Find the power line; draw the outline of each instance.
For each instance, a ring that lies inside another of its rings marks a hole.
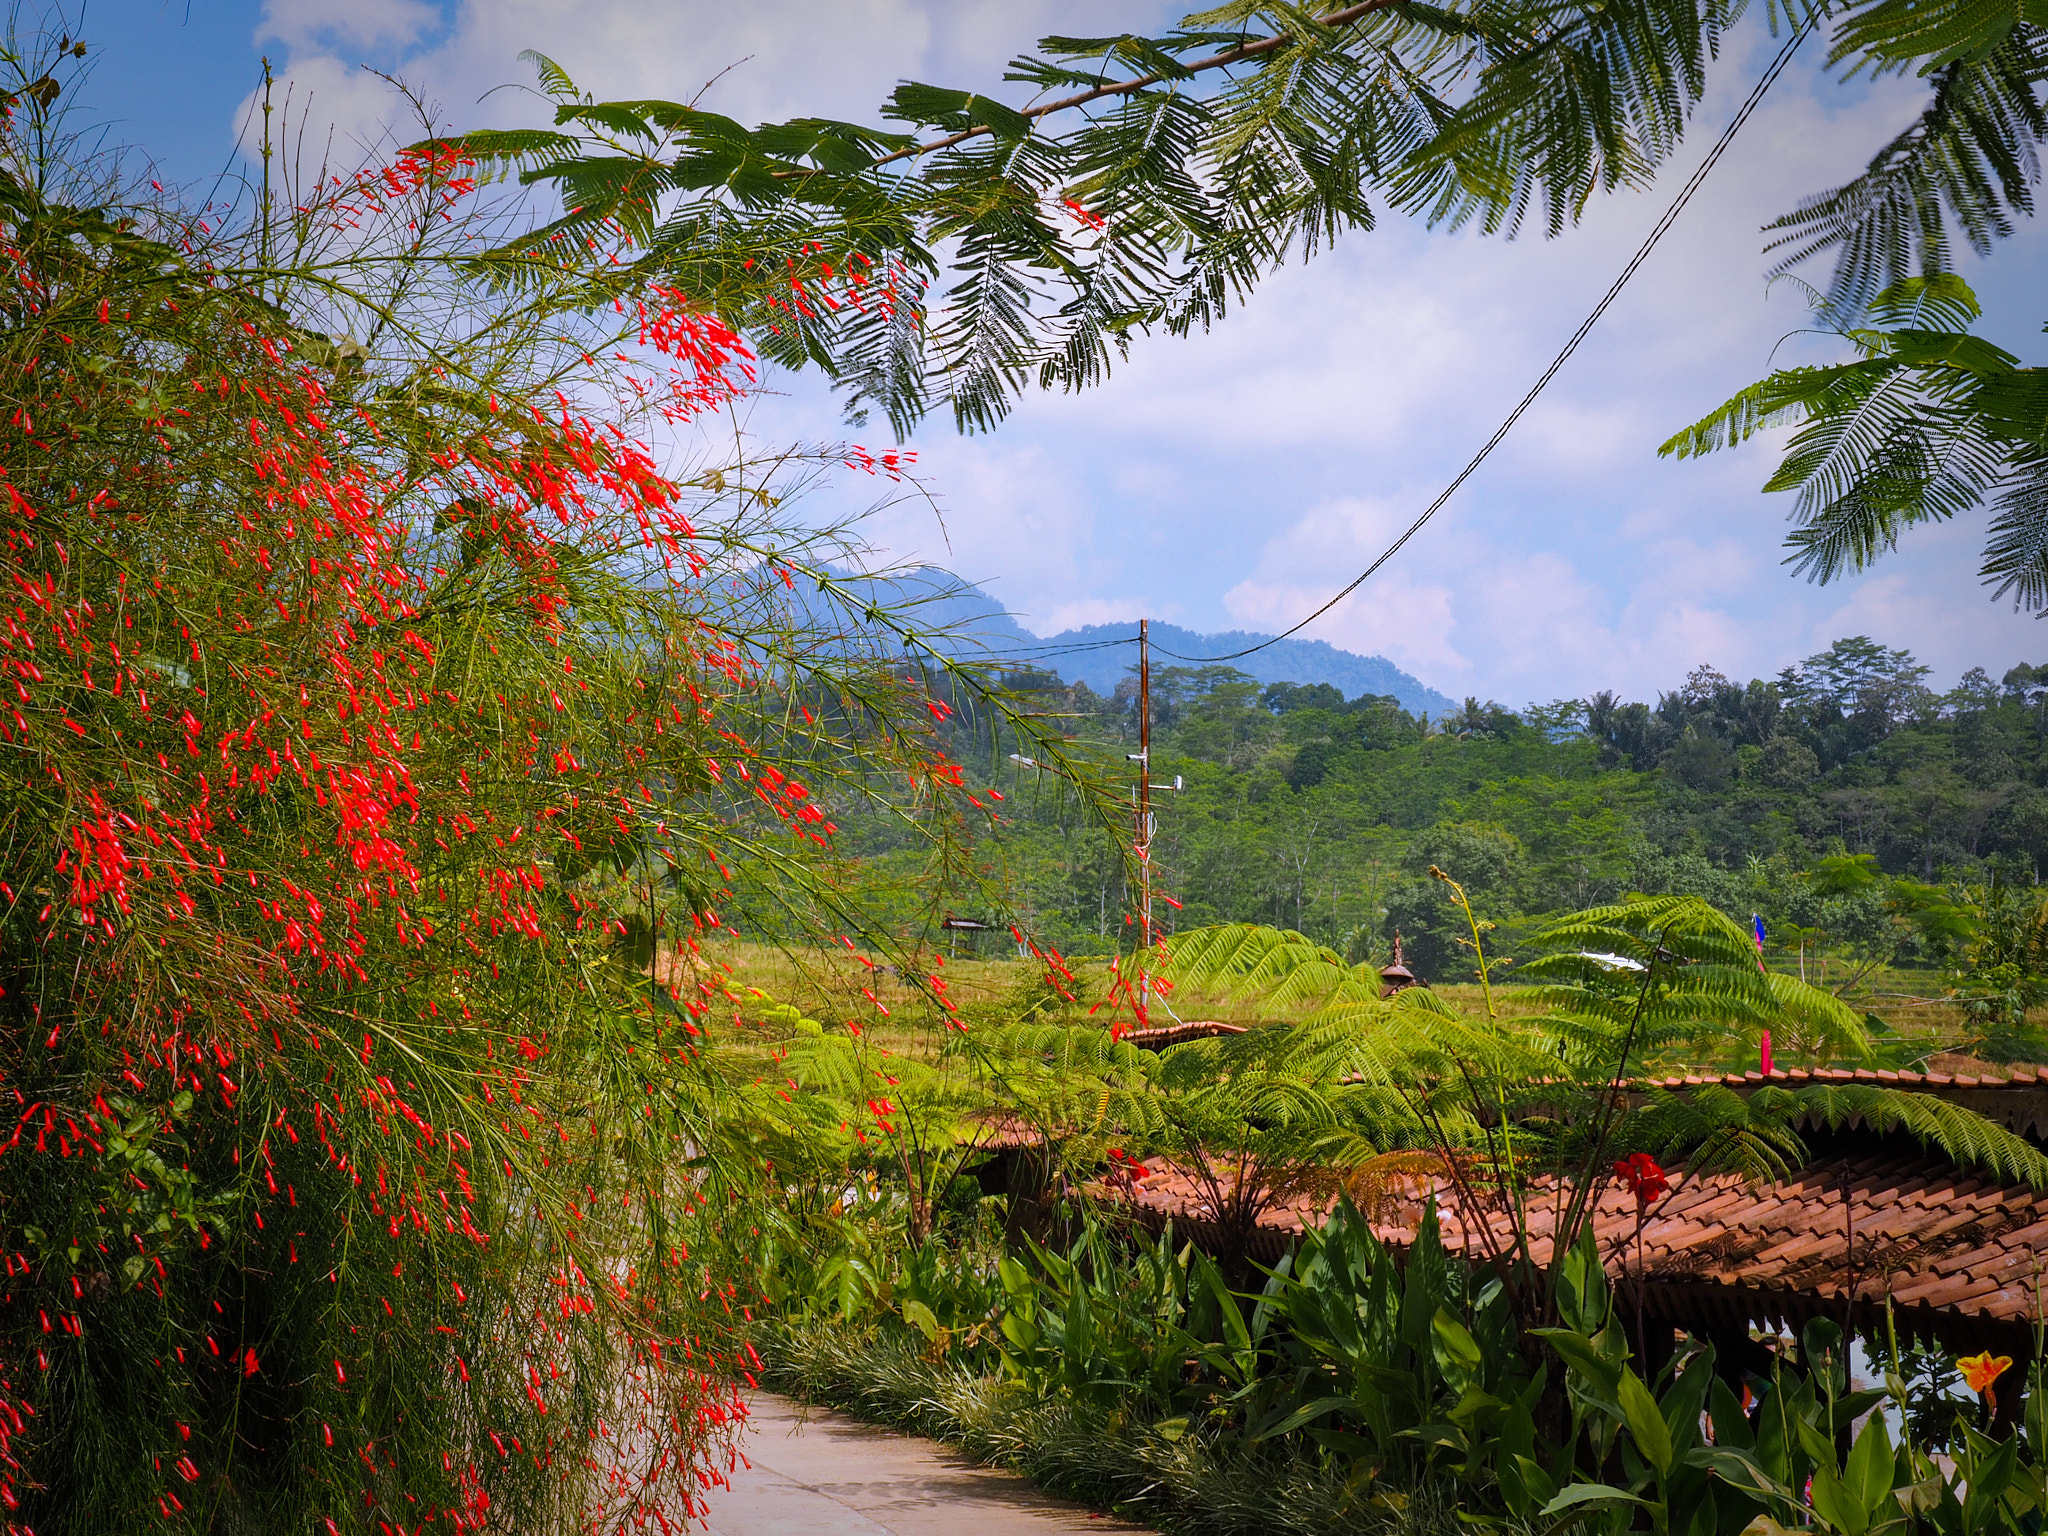
[[[1436,514],[1490,456],[1580,346],[1672,226],[1822,16],[1825,8],[1817,6],[1787,41],[1722,134],[1613,283],[1535,383],[1455,478],[1431,501],[1409,527],[1362,572],[1336,594],[1286,630],[1244,650],[1212,656],[1190,656],[1156,645],[1152,648],[1177,660],[1200,663],[1231,661],[1252,655],[1292,636],[1337,605],[1375,574]],[[990,649],[993,656],[1043,659],[1137,643],[1138,635],[1100,641]]]
[[[1134,635],[1092,642],[1075,642],[1059,645],[1049,644],[991,650],[990,655],[1054,655],[1121,647],[1136,643],[1140,637]]]
[[[1178,660],[1205,663],[1230,661],[1247,657],[1293,635],[1337,605],[1367,581],[1439,511],[1485,461],[1565,365],[1676,220],[1826,10],[1817,4],[1777,55],[1726,129],[1614,282],[1527,393],[1455,478],[1431,501],[1409,527],[1362,572],[1335,595],[1285,631],[1244,650],[1217,656],[1194,657],[1154,647]]]
[[[1136,643],[1139,636],[1133,635],[1097,641],[999,648],[987,646],[980,647],[979,652],[990,657],[1041,660],[1051,657],[1120,647]]]

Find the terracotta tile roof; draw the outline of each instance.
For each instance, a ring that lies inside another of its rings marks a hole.
[[[980,1146],[992,1151],[1041,1147],[1046,1138],[1038,1126],[1017,1116],[999,1114],[984,1116],[971,1132],[972,1140]]]
[[[1218,1021],[1189,1021],[1132,1031],[1123,1036],[1124,1041],[1144,1049],[1158,1050],[1190,1040],[1245,1033],[1248,1026]]]
[[[1902,1331],[1934,1336],[1960,1347],[2023,1345],[2048,1286],[2048,1192],[2006,1188],[1889,1139],[1822,1158],[1778,1184],[1751,1187],[1726,1174],[1682,1179],[1647,1215],[1638,1251],[1634,1199],[1619,1185],[1605,1191],[1594,1216],[1595,1235],[1611,1275],[1633,1287],[1640,1270],[1649,1312],[1687,1327],[1853,1314],[1859,1326],[1882,1326],[1888,1296]],[[2037,1141],[2048,1140],[2048,1070],[2022,1067],[2001,1078],[1990,1074],[1818,1068],[1710,1076],[1674,1076],[1633,1085],[1680,1092],[1712,1084],[1747,1093],[1761,1086],[1865,1084],[1939,1095]],[[1131,1213],[1156,1230],[1171,1218],[1178,1234],[1208,1247],[1224,1236],[1197,1183],[1161,1166],[1128,1197]],[[1512,1231],[1505,1211],[1494,1211],[1467,1233],[1446,1190],[1437,1191],[1446,1246],[1479,1259],[1505,1250]],[[1253,1258],[1274,1263],[1324,1210],[1305,1202],[1274,1207],[1261,1217],[1250,1245]],[[1244,1032],[1242,1025],[1198,1021],[1131,1033],[1131,1042],[1157,1049],[1186,1040]],[[1373,1230],[1398,1248],[1411,1241],[1427,1191],[1417,1190],[1385,1211]],[[1556,1208],[1540,1186],[1528,1200],[1533,1257],[1547,1264]],[[1021,1146],[1036,1136],[1012,1124],[997,1137],[998,1146]]]
[[[1619,1184],[1606,1190],[1595,1213],[1595,1236],[1613,1279],[1632,1285],[1640,1270],[1652,1313],[1697,1326],[1704,1304],[1719,1300],[1718,1312],[1783,1321],[1855,1309],[1860,1324],[1880,1324],[1888,1294],[1905,1330],[1959,1339],[2011,1335],[2036,1316],[2038,1286],[2048,1290],[2048,1195],[2007,1188],[1925,1156],[1866,1154],[1819,1161],[1778,1184],[1750,1188],[1727,1174],[1680,1179],[1645,1220],[1638,1251],[1634,1199]],[[1133,1212],[1155,1229],[1167,1220],[1197,1243],[1217,1234],[1195,1183],[1163,1167],[1139,1185]],[[1507,1245],[1512,1227],[1499,1210],[1468,1233],[1447,1197],[1440,1215],[1446,1246],[1480,1260]],[[1273,1210],[1261,1220],[1252,1255],[1270,1264],[1321,1211],[1307,1204]],[[1422,1215],[1420,1192],[1373,1223],[1377,1235],[1405,1247]],[[1547,1264],[1556,1210],[1539,1186],[1528,1203],[1533,1256]]]
[[[1723,1086],[1741,1094],[1768,1084],[1793,1089],[1811,1086],[1867,1085],[1931,1094],[1977,1112],[2017,1134],[2048,1142],[2048,1073],[2033,1067],[2017,1067],[2007,1076],[1936,1072],[1902,1072],[1883,1069],[1798,1068],[1774,1071],[1767,1080],[1761,1073],[1671,1076],[1635,1084],[1638,1089],[1657,1088],[1680,1093],[1708,1085]]]
[[[2010,1089],[2048,1087],[2048,1073],[2031,1066],[2015,1067],[2008,1076],[1957,1074],[1938,1072],[1907,1072],[1869,1068],[1782,1068],[1772,1071],[1768,1080],[1776,1085],[1797,1087],[1812,1083],[1862,1082],[1912,1088],[1991,1088]],[[1647,1080],[1645,1085],[1676,1089],[1717,1083],[1737,1088],[1758,1086],[1766,1080],[1758,1071],[1735,1074],[1702,1075],[1687,1074]]]

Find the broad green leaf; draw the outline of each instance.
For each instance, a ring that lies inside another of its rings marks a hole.
[[[1040,1335],[1040,1330],[1034,1318],[1027,1312],[1012,1310],[1004,1312],[1000,1323],[1001,1331],[1019,1350],[1030,1351],[1037,1345]]]
[[[1014,1301],[1035,1303],[1037,1288],[1037,1283],[1027,1266],[1014,1256],[1005,1256],[998,1265],[998,1276],[1004,1290]]]
[[[1686,1459],[1688,1464],[1705,1467],[1717,1478],[1742,1492],[1777,1500],[1787,1506],[1797,1507],[1792,1492],[1781,1482],[1772,1476],[1750,1451],[1727,1447],[1702,1447],[1691,1452]]]
[[[1816,1466],[1810,1484],[1812,1506],[1817,1516],[1841,1536],[1864,1536],[1870,1522],[1870,1513],[1831,1466],[1823,1463]]]
[[[1543,1517],[1553,1516],[1588,1504],[1607,1503],[1629,1503],[1648,1508],[1657,1507],[1651,1502],[1629,1492],[1605,1484],[1579,1483],[1566,1488],[1547,1503],[1538,1514]]]
[[[1479,1346],[1465,1326],[1446,1309],[1440,1306],[1433,1320],[1433,1331],[1440,1364],[1447,1359],[1466,1372],[1477,1370],[1483,1362],[1483,1355]]]
[[[1506,1411],[1511,1407],[1506,1401],[1473,1385],[1467,1388],[1447,1415],[1449,1419],[1471,1431],[1477,1431],[1477,1421]]]
[[[1709,1386],[1709,1406],[1716,1444],[1721,1447],[1748,1450],[1754,1445],[1754,1429],[1733,1390],[1717,1376]]]
[[[1348,1411],[1356,1413],[1357,1405],[1352,1398],[1345,1396],[1331,1396],[1318,1399],[1297,1408],[1276,1422],[1257,1431],[1247,1438],[1253,1443],[1285,1435],[1328,1413]]]
[[[1668,1478],[1673,1460],[1673,1450],[1670,1429],[1657,1402],[1640,1378],[1631,1370],[1624,1369],[1619,1378],[1617,1395],[1631,1433],[1641,1454],[1656,1471],[1660,1481]]]
[[[1843,1481],[1873,1520],[1889,1501],[1896,1469],[1894,1452],[1882,1413],[1873,1412],[1853,1446],[1844,1468]]]
[[[1527,1519],[1555,1496],[1555,1484],[1543,1467],[1527,1455],[1515,1454],[1502,1463],[1498,1473],[1502,1489],[1510,1509],[1518,1518]]]
[[[1574,1329],[1589,1336],[1599,1332],[1608,1319],[1611,1297],[1590,1222],[1579,1241],[1569,1250],[1559,1271],[1559,1305],[1565,1321]]]
[[[1792,1422],[1800,1448],[1815,1466],[1834,1467],[1836,1452],[1832,1438],[1803,1415],[1795,1415]]]
[[[1204,1278],[1216,1298],[1220,1311],[1220,1319],[1229,1344],[1240,1352],[1249,1351],[1252,1345],[1250,1333],[1236,1296],[1230,1291],[1219,1270],[1211,1266],[1204,1271]]]
[[[1909,1518],[1923,1519],[1932,1514],[1941,1504],[1946,1488],[1945,1480],[1937,1473],[1911,1482],[1905,1482],[1896,1487],[1893,1495],[1899,1507]]]
[[[1547,1340],[1571,1370],[1585,1375],[1602,1394],[1611,1396],[1615,1393],[1621,1370],[1600,1351],[1589,1337],[1572,1329],[1531,1329],[1533,1335]]]
[[[2014,1478],[2017,1467],[2018,1439],[2010,1436],[1987,1454],[1979,1453],[1958,1468],[1968,1483],[1968,1491],[1963,1503],[1965,1530],[1972,1533],[1989,1529],[1995,1510]]]

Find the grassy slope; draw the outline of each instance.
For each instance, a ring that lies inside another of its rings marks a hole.
[[[921,1033],[914,1022],[929,1009],[918,990],[885,971],[870,971],[845,950],[814,950],[792,955],[769,945],[740,940],[708,947],[705,954],[724,967],[737,986],[757,988],[830,1024],[852,1019],[908,1048]],[[1010,1018],[1037,993],[1038,964],[1013,958],[961,958],[942,968],[951,994],[969,1023]],[[1967,1034],[1962,1012],[1953,1002],[1909,993],[1897,976],[1882,974],[1846,994],[1846,1000],[1932,1052]],[[1235,998],[1176,992],[1154,1022],[1217,1020],[1248,1025],[1296,1016]],[[1108,964],[1086,960],[1073,966],[1083,1007],[1099,999],[1108,987]],[[1458,1009],[1476,1011],[1483,1005],[1478,985],[1445,983],[1434,989]],[[1511,982],[1495,987],[1496,1006],[1510,1015],[1534,1009],[1525,992]],[[1806,1065],[1781,1056],[1781,1066]],[[997,945],[984,938],[983,947],[992,952]],[[875,1003],[891,1011],[880,1016]]]

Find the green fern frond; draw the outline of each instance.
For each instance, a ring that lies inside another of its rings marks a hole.
[[[1913,6],[1887,0],[1853,15],[1842,29],[1834,55],[1838,63],[1862,52],[1880,71],[1909,57],[1916,46],[1946,51],[1961,38],[1992,39],[1992,46],[1932,69],[1932,93],[1918,119],[1879,149],[1859,178],[1810,200],[1766,227],[1776,235],[1766,250],[1784,252],[1774,271],[1782,272],[1816,256],[1834,255],[1831,298],[1853,308],[1901,280],[1954,268],[1953,233],[1980,257],[2014,228],[2013,213],[2031,213],[2036,154],[2048,124],[2036,92],[2048,39],[2038,26],[2013,26],[2014,9],[1998,0]],[[1985,18],[2003,12],[2002,37],[1981,29]]]
[[[1377,1001],[1380,985],[1376,972],[1367,979],[1343,961],[1336,952],[1297,933],[1249,924],[1224,924],[1189,931],[1166,940],[1160,973],[1176,986],[1230,998],[1256,995],[1283,1009],[1313,1002]]]
[[[1617,953],[1647,966],[1652,960],[1741,964],[1749,953],[1750,939],[1742,927],[1700,898],[1678,895],[1644,897],[1584,910],[1543,926],[1531,938],[1539,949]]]
[[[2010,473],[2001,489],[1985,547],[1981,575],[1997,601],[2012,600],[2016,606],[2037,613],[2048,608],[2048,454],[2023,450],[2015,454]],[[2037,387],[2048,377],[2048,370],[2029,370]],[[2039,413],[2048,419],[2048,409]]]
[[[1865,1084],[1758,1088],[1753,1096],[1769,1111],[1789,1119],[1800,1113],[1811,1115],[1832,1129],[1858,1121],[1878,1130],[1902,1129],[1961,1166],[1980,1168],[2002,1179],[2048,1190],[2048,1160],[2030,1142],[1979,1114],[1931,1094]]]
[[[528,49],[518,55],[519,60],[534,66],[546,93],[559,99],[573,102],[579,99],[573,81],[564,68],[548,56],[536,50]]]
[[[1432,1014],[1444,1018],[1460,1017],[1454,1008],[1435,993],[1426,987],[1415,986],[1402,988],[1388,1001],[1391,1008],[1399,1012],[1412,1012]],[[1371,980],[1378,981],[1376,974]]]

